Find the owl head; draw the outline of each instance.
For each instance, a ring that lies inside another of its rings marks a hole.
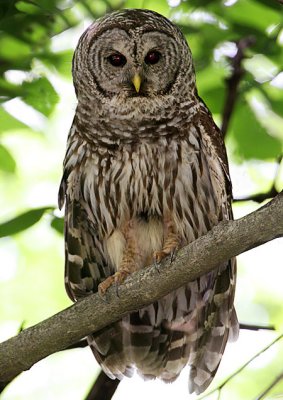
[[[73,60],[73,73],[74,83],[78,99],[109,107],[120,114],[131,106],[147,112],[159,103],[164,105],[182,99],[188,100],[188,96],[195,92],[195,77],[190,50],[183,35],[177,26],[161,15],[149,10],[130,9],[112,13],[107,15],[94,23],[84,32],[79,41]]]

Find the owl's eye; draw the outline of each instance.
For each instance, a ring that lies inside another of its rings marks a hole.
[[[121,67],[125,65],[127,61],[126,57],[119,53],[116,53],[112,54],[107,58],[111,65],[115,67]]]
[[[154,50],[149,52],[148,53],[145,58],[145,63],[148,64],[152,65],[156,64],[160,60],[161,54],[157,51]]]

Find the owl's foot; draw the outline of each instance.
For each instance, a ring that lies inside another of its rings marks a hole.
[[[123,233],[126,241],[126,245],[123,254],[122,260],[120,266],[119,264],[118,270],[114,275],[110,276],[98,286],[98,290],[100,297],[104,296],[108,288],[114,284],[116,288],[116,293],[119,297],[119,285],[123,283],[128,276],[138,269],[140,257],[139,248],[138,250],[137,243],[135,233],[135,227],[133,221],[129,221],[123,228]]]
[[[180,245],[180,240],[179,235],[175,234],[174,238],[171,234],[167,239],[162,250],[158,251],[155,251],[153,255],[154,261],[154,262],[158,264],[165,258],[166,258],[169,254],[171,258],[171,262],[173,261],[174,257],[175,254]]]
[[[117,297],[118,295],[119,297],[119,290],[118,292],[119,285],[123,283],[127,277],[131,274],[131,270],[125,268],[118,271],[113,275],[108,277],[107,279],[100,283],[98,287],[98,292],[99,294],[102,299],[109,287],[115,284]]]
[[[178,248],[180,247],[181,243],[181,238],[177,230],[173,219],[168,216],[164,219],[164,233],[165,239],[163,248],[159,251],[155,251],[153,255],[155,265],[160,263],[163,259],[169,255],[171,256],[171,263]]]

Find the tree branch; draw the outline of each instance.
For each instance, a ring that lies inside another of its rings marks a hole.
[[[282,380],[283,380],[283,372],[275,378],[272,382],[256,399],[257,400],[259,400],[264,399],[267,394]]]
[[[117,388],[120,382],[121,381],[117,379],[113,380],[111,379],[101,370],[93,385],[93,386],[85,399],[86,400],[107,400],[111,399]]]
[[[273,180],[272,185],[269,191],[263,193],[259,193],[243,198],[233,199],[233,202],[254,201],[260,203],[266,200],[270,199],[274,197],[279,193],[277,189],[276,188],[277,181],[280,173],[280,167],[283,157],[283,155],[280,155],[277,160],[276,170],[274,175],[274,179]]]
[[[133,311],[148,305],[188,282],[212,270],[230,258],[259,245],[276,238],[283,236],[283,191],[270,202],[256,211],[236,221],[223,221],[204,236],[180,250],[174,262],[170,265],[170,260],[165,260],[158,269],[153,266],[134,273],[126,282],[119,287],[119,298],[117,298],[115,287],[111,287],[107,293],[107,302],[99,297],[97,293],[91,295],[44,321],[23,331],[16,336],[0,344],[0,382],[9,381],[23,371],[28,369],[38,361],[51,354],[64,349],[91,333],[99,330]]]
[[[261,330],[265,330],[274,331],[276,330],[275,326],[271,326],[257,325],[248,324],[240,323],[240,329],[245,330],[257,331]]]
[[[270,190],[268,192],[260,193],[241,198],[237,198],[233,199],[233,203],[239,202],[254,201],[254,202],[261,203],[266,200],[270,199],[274,197],[279,193],[275,187],[273,185]]]
[[[237,52],[235,56],[231,59],[232,73],[230,77],[226,80],[227,88],[227,93],[223,113],[222,123],[221,130],[224,137],[227,132],[229,123],[232,115],[238,94],[238,89],[241,79],[244,74],[244,70],[242,67],[242,62],[245,56],[244,52],[247,47],[249,47],[255,43],[255,37],[247,37],[239,40],[237,44]]]

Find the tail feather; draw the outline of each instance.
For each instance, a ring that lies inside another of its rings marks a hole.
[[[236,315],[233,305],[235,281],[235,264],[233,260],[219,270],[202,277],[151,305],[129,315],[117,322],[92,335],[88,339],[95,356],[105,372],[111,378],[122,379],[123,376],[132,376],[135,369],[145,380],[158,378],[166,382],[171,382],[176,379],[185,365],[189,364],[191,368],[189,378],[189,392],[199,394],[207,388],[216,373],[224,351],[228,337],[236,338],[238,330],[238,324]]]

